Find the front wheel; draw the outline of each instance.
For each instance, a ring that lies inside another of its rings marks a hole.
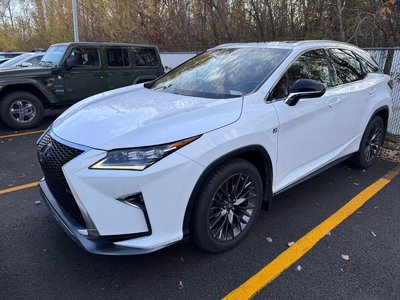
[[[352,163],[357,167],[365,169],[370,167],[374,163],[377,158],[380,149],[384,141],[384,133],[385,129],[383,121],[381,117],[375,116],[370,122],[367,127],[363,135],[360,145],[359,151],[354,155],[352,159]]]
[[[0,99],[0,114],[3,121],[10,127],[17,130],[31,128],[39,124],[43,118],[44,114],[44,109],[43,105],[39,99],[34,95],[30,93],[22,91],[17,91],[7,95],[2,99]]]
[[[234,247],[241,242],[246,235],[256,219],[261,208],[262,196],[263,191],[261,178],[256,168],[249,162],[243,159],[233,159],[218,167],[206,180],[202,187],[201,192],[194,205],[190,228],[191,237],[195,244],[204,250],[215,253],[226,251]]]

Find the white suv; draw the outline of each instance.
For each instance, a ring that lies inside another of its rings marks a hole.
[[[392,103],[389,77],[381,72],[370,56],[359,48],[343,43],[324,41],[303,41],[291,43],[262,43],[221,45],[203,53],[152,82],[123,88],[93,96],[73,106],[59,117],[38,141],[38,155],[45,177],[40,183],[41,193],[53,214],[68,234],[80,245],[92,253],[121,255],[151,252],[190,237],[200,247],[211,252],[225,251],[237,245],[248,233],[255,221],[263,202],[270,205],[272,196],[351,156],[355,165],[365,169],[374,162],[384,139]]]

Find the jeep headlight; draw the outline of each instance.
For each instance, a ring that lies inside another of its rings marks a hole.
[[[90,168],[93,169],[122,170],[136,170],[141,171],[170,154],[200,137],[200,135],[168,144],[153,146],[138,148],[113,150],[108,152],[106,157],[92,165]]]

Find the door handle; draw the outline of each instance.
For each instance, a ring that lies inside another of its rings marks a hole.
[[[341,102],[341,99],[339,98],[334,98],[336,99],[331,99],[333,100],[329,101],[328,106],[332,108],[334,107]]]
[[[371,96],[375,94],[376,92],[376,88],[374,88],[368,91],[369,95],[371,95]]]

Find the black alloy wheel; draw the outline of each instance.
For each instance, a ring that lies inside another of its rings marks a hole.
[[[209,252],[217,253],[229,250],[239,244],[248,233],[250,229],[257,217],[261,207],[263,190],[261,177],[256,167],[248,161],[240,158],[235,158],[224,163],[215,169],[207,178],[203,184],[192,210],[192,214],[190,226],[190,232],[191,238],[197,246]]]

